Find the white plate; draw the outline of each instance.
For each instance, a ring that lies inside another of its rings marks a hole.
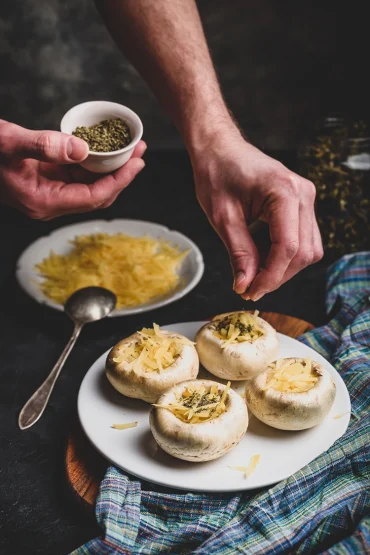
[[[237,447],[221,458],[211,462],[193,463],[173,458],[158,447],[151,434],[148,417],[150,406],[143,402],[127,398],[115,391],[106,378],[104,371],[107,353],[101,356],[88,371],[81,385],[78,398],[78,412],[81,424],[87,436],[98,451],[115,465],[135,476],[165,486],[191,491],[203,491],[218,492],[248,490],[276,483],[290,476],[326,450],[345,433],[349,422],[351,407],[348,391],[342,379],[332,365],[309,347],[285,335],[279,334],[281,357],[310,357],[323,365],[331,373],[336,385],[336,397],[330,413],[320,425],[308,430],[297,432],[287,432],[274,429],[251,417],[247,433]],[[196,332],[205,322],[188,322],[164,327],[182,334],[193,340]],[[233,466],[247,466],[250,459],[254,454],[260,454],[260,460],[254,472],[246,480],[243,473],[228,467]],[[138,421],[138,427],[125,430],[111,429],[112,424]],[[244,382],[234,382],[232,387],[240,393],[244,391]],[[202,370],[202,376],[221,381],[214,377]]]
[[[178,300],[191,291],[199,283],[204,271],[204,266],[202,254],[196,244],[184,235],[176,231],[170,230],[166,227],[155,223],[137,220],[116,219],[111,221],[97,220],[81,223],[60,228],[49,235],[41,238],[32,243],[22,254],[18,260],[16,270],[16,276],[21,287],[32,297],[39,302],[61,311],[64,307],[45,297],[40,287],[42,279],[35,269],[35,265],[50,255],[51,249],[58,254],[67,254],[72,248],[69,241],[78,235],[101,233],[115,234],[120,232],[137,237],[147,234],[155,238],[162,238],[177,246],[182,250],[190,250],[179,269],[180,280],[178,287],[167,295],[158,297],[151,302],[127,309],[121,308],[112,312],[111,316],[121,316],[149,311]]]

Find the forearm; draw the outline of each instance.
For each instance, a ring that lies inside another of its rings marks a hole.
[[[94,0],[109,30],[119,46],[148,83],[168,112],[179,130],[187,147],[190,151],[220,129],[223,124],[230,124],[231,118],[224,102],[206,42],[195,2],[190,0]]]
[[[223,241],[229,253],[234,275],[234,290],[245,298],[255,300],[278,287],[307,265],[322,257],[321,240],[314,213],[315,186],[291,172],[280,163],[267,156],[244,140],[228,111],[222,96],[205,39],[195,0],[95,0],[109,30],[122,50],[140,72],[170,114],[182,135],[192,160],[197,197],[209,220]],[[264,263],[259,253],[247,226],[261,217],[268,223],[272,246]]]

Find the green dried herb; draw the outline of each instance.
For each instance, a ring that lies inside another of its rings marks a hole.
[[[218,321],[217,322],[215,326],[215,330],[219,332],[223,329],[228,329],[232,321],[232,320],[231,316],[226,316],[226,317]],[[241,334],[250,333],[252,332],[253,328],[254,327],[250,324],[246,325],[241,322],[238,318],[234,324],[234,327],[239,329]]]
[[[132,141],[130,130],[127,124],[119,118],[103,120],[99,123],[89,127],[80,126],[71,134],[86,141],[89,146],[89,150],[93,152],[111,152],[119,150],[127,146]]]
[[[203,407],[214,403],[218,403],[221,399],[222,394],[218,390],[217,394],[213,394],[208,392],[201,393],[195,390],[190,397],[186,397],[182,395],[179,400],[180,404],[181,404],[187,408],[192,409],[195,415],[203,410]],[[216,407],[210,408],[210,415],[214,412]]]
[[[346,142],[360,139],[369,136],[369,131],[363,122],[349,122],[331,130],[330,134],[321,133],[301,152],[301,174],[314,183],[317,191],[316,202],[316,214],[327,256],[333,259],[344,254],[369,249],[370,245],[370,170],[355,170],[347,167],[343,162],[343,146]]]

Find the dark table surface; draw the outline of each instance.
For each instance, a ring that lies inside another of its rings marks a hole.
[[[69,491],[64,474],[64,453],[67,434],[76,421],[76,398],[82,378],[95,359],[121,338],[154,321],[161,325],[182,321],[201,320],[213,314],[247,307],[279,312],[302,318],[316,325],[326,322],[324,306],[325,263],[310,267],[286,284],[254,305],[243,301],[233,293],[231,271],[226,251],[198,205],[195,197],[191,167],[186,152],[149,152],[146,156],[147,166],[138,178],[108,210],[60,218],[47,223],[34,221],[5,206],[0,207],[0,354],[0,554],[15,555],[28,553],[50,555],[67,553],[101,532],[92,515],[88,515],[76,502]],[[197,243],[204,255],[205,273],[199,285],[182,300],[150,313],[103,321],[85,328],[58,381],[48,406],[41,420],[29,430],[21,432],[17,425],[18,414],[25,402],[47,375],[63,348],[72,330],[71,324],[63,314],[41,306],[24,294],[17,284],[14,275],[16,260],[24,248],[37,238],[59,227],[80,221],[126,217],[153,221],[181,231]],[[277,156],[294,169],[294,156]]]

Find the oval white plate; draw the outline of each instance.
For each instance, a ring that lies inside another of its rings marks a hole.
[[[22,254],[18,260],[16,270],[16,277],[22,288],[32,297],[39,302],[61,311],[64,307],[45,297],[39,285],[43,280],[35,269],[35,265],[50,255],[50,249],[59,254],[67,254],[72,248],[70,242],[75,236],[99,233],[106,233],[113,234],[121,232],[136,237],[147,234],[155,238],[161,238],[171,242],[182,250],[190,250],[179,269],[180,280],[178,287],[167,295],[157,298],[151,302],[130,308],[120,308],[112,312],[111,316],[123,316],[152,310],[175,301],[181,298],[192,290],[199,283],[204,271],[204,266],[202,254],[196,244],[184,235],[176,231],[170,230],[166,227],[155,223],[137,220],[116,219],[111,221],[95,220],[63,227],[58,229],[47,236],[42,237],[30,245]]]
[[[346,431],[350,417],[351,406],[348,391],[342,379],[332,365],[312,349],[289,337],[279,334],[281,357],[310,357],[323,365],[332,375],[337,388],[335,401],[329,414],[321,424],[309,430],[298,432],[285,432],[269,427],[252,416],[247,433],[237,447],[218,460],[202,463],[192,463],[173,458],[158,447],[151,434],[148,417],[150,406],[144,402],[127,398],[116,392],[106,378],[104,371],[107,353],[101,356],[88,371],[81,385],[78,397],[78,412],[81,424],[88,438],[100,453],[118,467],[139,478],[169,487],[192,491],[221,492],[247,490],[273,484],[288,477],[325,451]],[[193,341],[196,331],[206,322],[188,322],[163,327],[184,335]],[[260,460],[255,470],[247,480],[244,474],[228,467],[233,466],[247,466],[251,457],[256,454],[260,454]],[[110,427],[118,423],[128,423],[138,421],[138,427],[125,430],[116,430]],[[234,382],[232,387],[241,394],[244,390],[244,382]],[[214,380],[220,381],[203,370],[202,375]]]

